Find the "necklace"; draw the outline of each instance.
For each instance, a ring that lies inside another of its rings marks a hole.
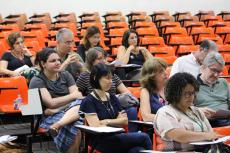
[[[110,98],[106,95],[107,101],[103,102],[100,97],[95,90],[93,92],[99,101],[100,101],[107,111],[109,115],[112,119],[115,119],[116,117],[113,107],[110,102]]]
[[[14,53],[14,51],[11,51],[11,54],[16,58],[20,60],[23,60],[24,56],[19,54]]]

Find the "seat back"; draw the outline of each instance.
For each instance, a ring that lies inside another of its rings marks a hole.
[[[18,94],[20,94],[24,105],[28,103],[28,88],[27,83],[25,78],[21,76],[18,77],[4,78],[0,78],[0,112],[5,113],[17,113],[21,111],[17,110],[14,110],[14,108],[13,104],[15,99],[17,98]]]
[[[223,126],[225,127],[221,127],[213,128],[213,130],[219,134],[226,136],[230,136],[230,126]],[[225,143],[230,145],[230,140],[226,141]]]

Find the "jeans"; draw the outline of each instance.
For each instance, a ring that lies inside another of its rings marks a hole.
[[[128,120],[137,120],[137,108],[135,107],[128,107],[130,108],[126,108],[126,112],[127,114]],[[131,132],[137,132],[138,130],[138,125],[133,123],[128,123],[128,131]]]
[[[111,136],[103,137],[105,138],[96,139],[97,143],[98,144],[94,147],[99,151],[100,151],[104,153],[139,153],[141,149],[142,150],[152,150],[152,144],[150,139],[148,135],[144,133],[140,133],[134,132],[136,133],[124,133],[118,134]]]

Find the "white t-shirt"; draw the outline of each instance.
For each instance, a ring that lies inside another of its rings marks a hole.
[[[175,62],[174,62],[172,67],[171,70],[170,77],[176,73],[181,72],[186,72],[192,74],[196,79],[197,77],[200,72],[200,65],[196,60],[196,59],[192,53],[188,55],[187,55],[177,58]]]

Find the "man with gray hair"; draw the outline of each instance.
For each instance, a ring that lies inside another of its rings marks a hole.
[[[211,52],[205,58],[201,67],[201,74],[198,75],[197,80],[200,86],[199,92],[198,93],[196,97],[195,104],[196,106],[201,108],[206,115],[206,117],[211,118],[216,117],[214,116],[218,114],[215,112],[224,112],[230,114],[229,105],[230,94],[230,90],[228,82],[224,79],[219,77],[223,70],[225,63],[222,56],[217,52]],[[225,116],[220,116],[222,117],[226,117],[227,119],[210,120],[211,125],[216,127],[221,126],[230,125],[230,121],[229,117]],[[204,110],[207,108],[215,113],[211,113]]]
[[[170,75],[170,77],[176,73],[181,72],[186,72],[191,74],[196,78],[197,76],[200,72],[200,66],[202,63],[204,59],[208,53],[214,51],[218,51],[216,44],[216,43],[211,40],[204,40],[200,45],[200,50],[192,53],[188,55],[183,56],[176,59],[176,60],[173,64]]]
[[[60,69],[63,70],[65,70],[71,73],[71,74],[74,78],[76,80],[81,72],[82,72],[83,66],[83,61],[79,55],[75,52],[72,50],[74,42],[74,37],[72,31],[66,28],[63,28],[59,30],[56,36],[57,46],[55,49],[60,57],[61,57],[61,60],[62,64]]]

